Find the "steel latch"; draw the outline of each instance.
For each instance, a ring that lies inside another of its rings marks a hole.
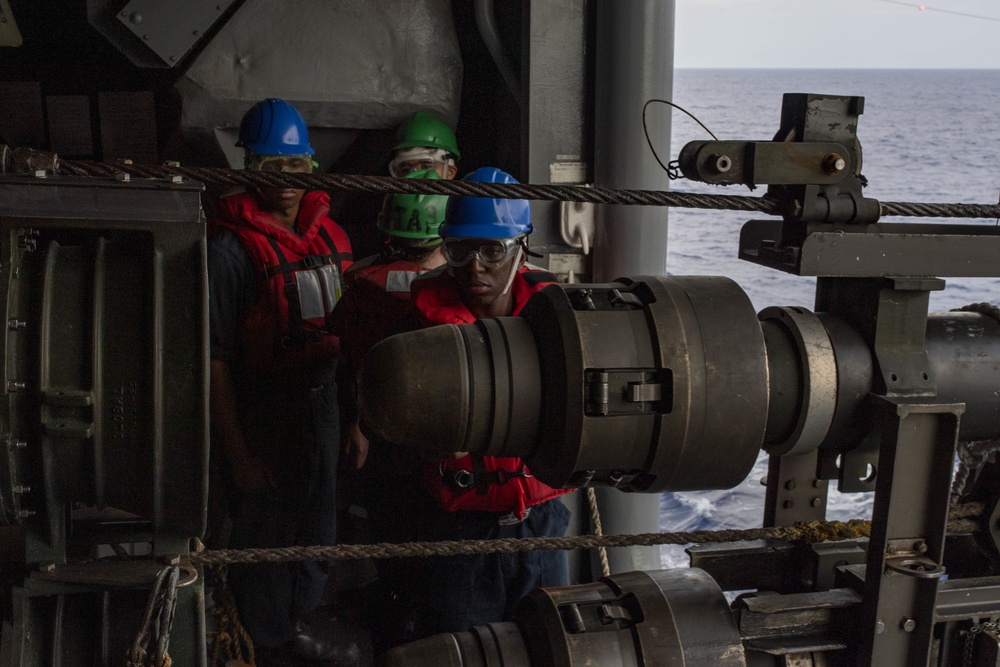
[[[630,414],[646,412],[670,412],[672,400],[671,372],[667,369],[631,369],[625,370],[595,369],[585,372],[585,414],[592,416],[603,416],[617,414]]]
[[[634,403],[660,401],[662,394],[662,384],[658,383],[629,383],[628,388],[628,401]]]

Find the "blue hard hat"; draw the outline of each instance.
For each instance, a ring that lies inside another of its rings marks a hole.
[[[531,233],[533,229],[530,217],[530,206],[528,200],[460,196],[450,196],[444,222],[439,229],[440,237],[456,237],[508,239]],[[519,182],[504,171],[491,167],[482,167],[467,175],[462,179],[471,182],[515,184]]]
[[[247,111],[241,122],[238,141],[235,145],[257,155],[311,155],[315,152],[308,140],[308,129],[304,120],[298,110],[286,101],[275,98],[269,98],[257,103]]]

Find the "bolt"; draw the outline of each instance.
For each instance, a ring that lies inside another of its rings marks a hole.
[[[26,321],[12,318],[8,320],[8,329],[14,331],[25,328],[26,326]]]
[[[883,621],[877,619],[875,628],[877,634],[881,634],[885,632],[885,625]]]
[[[886,550],[887,555],[893,555],[897,553],[897,549],[894,545],[889,545]]]
[[[924,542],[921,541],[914,544],[914,550],[920,553],[926,553],[928,550],[928,545]]]
[[[171,62],[176,62],[177,58],[176,56],[172,55],[168,57]]]
[[[12,488],[13,493],[18,494],[25,494],[30,493],[32,487],[24,485],[17,485]]]
[[[39,566],[39,571],[47,573],[54,573],[56,569],[56,565],[53,563],[46,563],[48,564],[43,564]]]
[[[905,618],[901,619],[900,626],[905,632],[910,633],[914,631],[917,625],[915,619],[903,617]]]
[[[171,177],[171,182],[174,183],[182,183],[183,181],[183,177],[179,175],[175,175]]]
[[[759,481],[760,485],[767,487],[767,477],[765,476],[763,477],[761,477]]]
[[[842,172],[846,168],[847,164],[845,159],[836,153],[831,153],[823,158],[823,168],[825,172],[832,175]]]
[[[811,499],[810,503],[812,507],[817,508],[821,506],[822,502],[821,498],[817,497],[815,497]]]
[[[35,511],[22,509],[18,513],[19,518],[29,518],[35,516],[36,512]]]
[[[128,173],[120,172],[115,174],[115,180],[121,182],[130,182],[130,176]]]
[[[11,445],[12,448],[19,449],[23,449],[27,447],[27,442],[22,440],[15,440]]]
[[[789,499],[784,501],[783,506],[786,509],[790,509],[794,508],[794,501],[791,499]]]
[[[818,479],[814,479],[812,483],[813,487],[818,489],[823,487],[824,484],[824,480]]]
[[[128,17],[130,22],[135,25],[142,23],[143,19],[142,15],[138,12],[132,12]]]
[[[192,34],[193,34],[193,36],[199,37],[201,34],[202,33],[198,30],[194,30]]]
[[[796,487],[796,483],[794,479],[790,479],[784,485],[787,490],[794,490]]]
[[[167,565],[175,566],[180,564],[180,556],[176,554],[171,554],[163,557],[163,562]]]
[[[47,178],[47,172],[44,168],[39,170],[35,170],[33,174],[35,178]]]
[[[17,391],[21,390],[25,388],[25,383],[12,380],[9,380],[7,384],[7,389],[8,393],[13,393]]]
[[[179,161],[166,161],[162,164],[167,167],[179,167],[181,166]]]
[[[143,40],[144,40],[148,41],[150,38],[151,37],[147,34],[146,34],[142,36]]]

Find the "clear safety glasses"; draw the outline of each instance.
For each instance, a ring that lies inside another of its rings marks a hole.
[[[403,161],[398,163],[394,162],[390,165],[390,173],[396,177],[404,177],[416,171],[431,169],[436,170],[440,176],[445,165],[445,161],[437,161],[429,159],[421,159],[419,160],[411,160]]]
[[[389,169],[391,175],[395,177],[404,177],[416,171],[430,169],[437,171],[439,176],[446,178],[446,167],[450,166],[451,160],[448,153],[441,149],[417,149],[403,150],[390,162]]]
[[[458,267],[466,265],[474,258],[478,259],[482,264],[490,268],[497,268],[504,264],[516,251],[523,244],[522,237],[512,239],[449,238],[443,238],[442,252],[449,266]]]
[[[251,167],[260,171],[274,172],[311,173],[315,165],[310,156],[306,155],[284,156],[277,155],[275,156],[260,156]]]

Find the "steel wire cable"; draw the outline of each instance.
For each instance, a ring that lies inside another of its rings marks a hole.
[[[571,185],[506,184],[448,180],[405,179],[383,176],[319,173],[262,172],[250,170],[171,165],[157,166],[60,160],[58,171],[63,174],[122,178],[120,174],[147,179],[172,179],[179,177],[212,184],[253,188],[338,189],[379,194],[429,194],[509,198],[623,205],[645,205],[714,210],[733,210],[778,215],[783,214],[779,202],[766,196],[760,197],[691,193],[685,192],[617,189]],[[946,203],[881,202],[881,215],[888,216],[945,218],[1000,218],[1000,205]]]

